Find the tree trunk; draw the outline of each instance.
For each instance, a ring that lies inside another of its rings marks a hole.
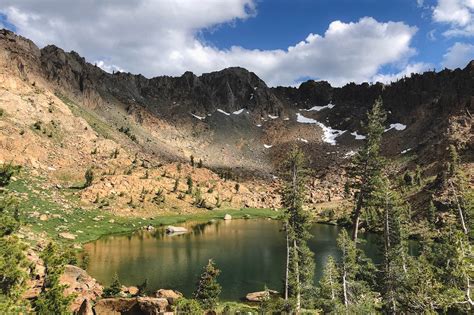
[[[360,217],[362,206],[363,197],[362,196],[362,189],[359,193],[359,194],[355,210],[354,211],[353,228],[352,239],[357,245],[358,233]]]
[[[347,282],[346,277],[347,279],[347,273],[345,261],[344,262],[346,254],[344,246],[343,247],[343,254],[342,259],[343,261],[342,265],[343,269],[343,278],[342,276],[343,284],[343,289],[344,303],[346,310],[348,306],[348,301],[347,286]]]
[[[299,268],[298,249],[296,239],[293,240],[295,266],[296,284],[296,314],[299,314],[301,309],[301,290],[300,279]]]
[[[457,195],[456,190],[451,179],[449,182],[454,194],[456,203],[458,210],[461,223],[464,234],[468,234],[468,231],[466,226],[463,212],[459,202],[458,196]]]

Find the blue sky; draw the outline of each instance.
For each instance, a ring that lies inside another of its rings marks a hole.
[[[53,0],[3,0],[0,4],[0,24],[34,40],[38,45],[55,44],[67,50],[75,50],[107,71],[120,70],[143,74],[150,77],[157,75],[179,75],[188,70],[198,74],[221,69],[230,66],[243,66],[255,72],[271,85],[298,85],[303,78],[324,79],[338,86],[349,82],[376,81],[389,82],[410,73],[447,67],[462,67],[474,57],[474,0],[232,0],[157,0],[153,2],[142,0],[93,1]]]

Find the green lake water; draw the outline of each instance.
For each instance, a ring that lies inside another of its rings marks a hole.
[[[266,284],[270,289],[281,290],[283,282],[285,258],[285,235],[281,230],[281,221],[263,220],[241,220],[221,221],[205,224],[182,224],[191,232],[180,235],[166,235],[163,229],[150,232],[141,231],[127,236],[108,236],[86,245],[85,249],[90,256],[88,272],[103,284],[109,284],[114,274],[118,274],[123,285],[138,285],[148,278],[148,288],[151,293],[160,288],[171,288],[182,292],[185,296],[190,297],[203,267],[211,257],[222,272],[218,279],[223,288],[221,296],[222,300],[239,300],[249,292],[262,290]],[[315,254],[316,267],[315,282],[321,275],[323,266],[329,255],[339,258],[336,240],[341,228],[332,225],[316,224],[310,229],[313,236],[308,245]],[[380,260],[378,236],[369,234],[364,245],[365,253],[376,262]]]

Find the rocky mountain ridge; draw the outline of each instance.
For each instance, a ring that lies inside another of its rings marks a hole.
[[[425,166],[427,176],[436,174],[442,165],[448,145],[455,142],[466,155],[466,162],[472,163],[472,110],[474,103],[474,62],[469,63],[464,69],[448,70],[413,75],[388,85],[378,83],[348,84],[342,87],[333,87],[327,82],[306,81],[298,87],[269,87],[252,72],[236,67],[197,76],[189,71],[178,77],[162,76],[148,79],[143,76],[118,72],[111,74],[88,62],[75,52],[68,53],[55,46],[47,46],[40,49],[32,42],[7,30],[1,30],[0,35],[0,49],[4,65],[16,72],[18,76],[33,84],[40,81],[58,96],[65,97],[97,115],[107,126],[125,131],[132,141],[131,145],[152,156],[166,157],[169,161],[186,160],[192,155],[203,160],[206,166],[217,171],[231,169],[240,176],[257,174],[270,179],[278,172],[278,165],[290,146],[298,144],[305,150],[316,173],[316,183],[335,182],[336,195],[340,195],[345,181],[343,167],[364,138],[361,126],[366,113],[376,98],[382,96],[388,115],[387,130],[383,142],[384,154],[393,158],[402,157],[409,162],[402,163],[399,172],[419,164]]]

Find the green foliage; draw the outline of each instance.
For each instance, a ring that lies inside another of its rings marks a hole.
[[[88,168],[86,171],[84,176],[85,180],[83,187],[86,188],[91,186],[94,178],[94,174],[92,168]]]
[[[217,281],[220,271],[216,266],[213,260],[210,258],[202,273],[197,284],[197,287],[193,295],[195,299],[199,302],[203,309],[208,310],[214,310],[217,305],[221,291],[221,286]]]
[[[114,297],[118,295],[121,292],[122,284],[121,284],[117,273],[115,273],[112,281],[111,285],[103,289],[103,297]]]
[[[203,167],[203,163],[202,159],[199,159],[198,163],[197,168],[202,168]]]
[[[201,208],[205,208],[206,206],[206,202],[202,195],[201,189],[198,187],[194,190],[193,195],[193,203],[196,207]]]
[[[12,177],[19,172],[21,168],[20,166],[16,166],[11,163],[4,163],[0,165],[0,187],[6,187],[10,182]]]
[[[153,202],[154,203],[158,205],[164,203],[165,201],[165,197],[163,189],[158,189],[155,193],[155,194],[152,200]]]
[[[180,179],[178,178],[180,177],[176,178],[174,183],[173,190],[171,191],[176,192],[177,192],[179,187]]]
[[[309,213],[303,209],[303,204],[306,193],[305,180],[306,174],[304,153],[298,148],[294,147],[290,152],[283,166],[284,171],[283,176],[285,183],[281,193],[282,197],[282,204],[286,208],[285,215],[285,228],[287,235],[287,271],[287,276],[285,284],[285,297],[287,290],[289,298],[294,298],[296,302],[296,312],[299,312],[301,305],[301,296],[302,296],[313,290],[314,260],[314,255],[309,248],[306,241],[311,237],[309,231],[311,224]]]
[[[235,190],[237,194],[240,190],[240,183],[236,183],[235,186]]]
[[[39,314],[68,314],[70,305],[75,296],[72,295],[65,297],[64,294],[65,285],[61,285],[59,281],[61,275],[64,271],[65,264],[69,263],[67,258],[61,252],[57,244],[49,243],[40,255],[45,265],[46,270],[45,283],[41,292],[34,304],[36,313]]]
[[[368,124],[363,126],[366,134],[366,140],[353,159],[348,172],[352,187],[356,192],[356,196],[355,205],[353,213],[353,221],[354,229],[353,238],[356,239],[361,213],[363,209],[367,207],[373,197],[373,193],[377,188],[377,179],[381,174],[386,161],[381,157],[380,152],[381,142],[384,129],[384,124],[386,120],[386,114],[383,108],[382,98],[378,98],[375,102],[371,110],[367,115]]]
[[[190,164],[193,168],[195,164],[194,160],[194,156],[192,154],[190,157]]]
[[[193,299],[179,298],[176,303],[175,308],[176,306],[175,310],[177,315],[201,315],[203,314],[203,310],[199,302]]]
[[[26,271],[30,263],[27,259],[25,254],[26,246],[19,241],[15,236],[0,237],[0,313],[16,313],[16,311],[23,303],[21,299],[21,295],[25,291],[28,274]]]
[[[319,287],[316,304],[326,313],[334,312],[338,308],[341,306],[341,297],[342,291],[341,280],[339,270],[333,257],[329,256],[323,271],[323,275],[319,282]]]
[[[187,194],[191,194],[193,191],[193,181],[191,176],[188,176],[187,179],[187,187],[188,187],[186,192]]]

